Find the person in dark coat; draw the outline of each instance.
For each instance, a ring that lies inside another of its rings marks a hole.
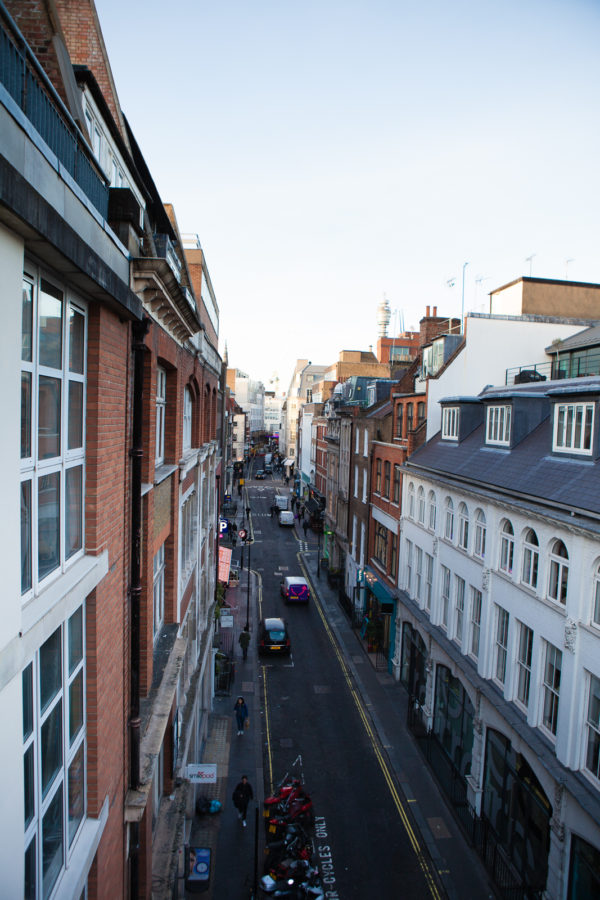
[[[242,825],[246,828],[246,817],[248,804],[253,797],[253,790],[246,775],[242,775],[241,780],[235,788],[232,796],[233,802],[238,812],[238,818],[242,820]]]
[[[243,697],[239,696],[233,708],[235,712],[238,730],[238,736],[243,735],[245,723],[248,717],[248,709]]]
[[[238,641],[242,649],[243,659],[246,660],[247,658],[248,647],[250,642],[250,634],[248,626],[246,626],[239,636]]]
[[[308,527],[308,521],[305,519],[303,519],[302,526],[305,537],[306,538]]]

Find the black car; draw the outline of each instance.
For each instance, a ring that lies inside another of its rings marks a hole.
[[[263,619],[260,624],[258,634],[258,652],[260,656],[267,653],[278,653],[289,654],[291,651],[291,643],[288,631],[285,622],[282,618],[277,618],[273,617]]]
[[[254,478],[257,480],[264,480],[266,476],[266,474],[264,470],[260,469],[255,473]]]

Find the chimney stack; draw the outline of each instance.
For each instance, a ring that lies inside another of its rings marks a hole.
[[[434,306],[433,309],[433,317],[437,317],[437,306]]]
[[[426,317],[429,317],[430,315],[430,307],[428,304],[426,307]]]

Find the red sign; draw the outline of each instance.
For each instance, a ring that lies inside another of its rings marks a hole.
[[[232,549],[227,547],[219,546],[218,576],[218,580],[222,582],[227,583],[229,579],[232,553]]]

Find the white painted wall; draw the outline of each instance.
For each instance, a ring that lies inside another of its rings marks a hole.
[[[477,317],[469,315],[466,321],[466,345],[454,360],[438,378],[429,378],[428,383],[427,440],[437,433],[441,426],[441,411],[439,403],[443,398],[460,395],[477,396],[487,385],[504,386],[506,369],[519,366],[526,366],[549,361],[544,352],[555,338],[563,339],[582,330],[586,326],[553,322],[536,322],[522,318]]]

